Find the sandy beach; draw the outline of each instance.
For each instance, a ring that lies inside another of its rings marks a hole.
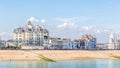
[[[91,59],[117,59],[119,58],[115,58],[111,56],[120,56],[120,52],[119,50],[115,50],[101,51],[88,51],[82,50],[84,51],[80,50],[0,50],[0,61],[40,61],[43,59],[41,58],[40,57],[41,54],[43,56],[49,58],[56,61],[69,60],[80,60],[84,59],[82,60]]]

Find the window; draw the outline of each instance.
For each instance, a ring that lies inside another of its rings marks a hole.
[[[21,38],[21,33],[20,36]]]
[[[44,39],[48,39],[48,36],[44,36]]]
[[[19,40],[22,40],[22,38],[19,38]]]
[[[28,31],[32,31],[32,29],[28,29]]]

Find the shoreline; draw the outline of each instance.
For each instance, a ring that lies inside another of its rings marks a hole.
[[[47,61],[49,60],[53,61],[51,60],[55,61],[59,61],[74,60],[92,60],[90,59],[94,60],[95,58],[95,60],[99,59],[103,59],[108,60],[106,59],[115,60],[120,60],[120,51],[118,50],[101,50],[99,51],[95,50],[97,51],[93,50],[94,51],[88,50],[0,50],[0,61],[45,61],[43,60]],[[43,57],[40,57],[41,56]]]

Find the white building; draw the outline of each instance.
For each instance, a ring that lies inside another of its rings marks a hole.
[[[113,33],[111,33],[109,38],[108,45],[108,49],[120,49],[120,39],[119,38],[114,36]]]
[[[104,50],[108,49],[108,47],[106,43],[97,43],[96,48],[98,50]]]
[[[70,46],[70,39],[68,38],[62,38],[64,39],[58,38],[50,38],[50,45],[51,45],[50,49],[71,49],[69,48]]]
[[[43,46],[47,44],[48,44],[49,33],[47,29],[42,26],[37,25],[35,26],[30,22],[32,21],[28,21],[28,24],[26,26],[22,27],[21,27],[14,29],[13,36],[14,34],[14,41],[15,41],[17,46]]]

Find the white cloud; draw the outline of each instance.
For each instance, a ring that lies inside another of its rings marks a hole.
[[[73,17],[71,18],[56,18],[57,21],[66,22],[75,22],[77,19],[77,17]]]
[[[82,26],[82,29],[86,30],[89,31],[87,30],[91,30],[95,29],[96,26],[95,26],[91,25],[93,26]]]
[[[41,21],[42,25],[43,24],[46,22],[43,18]]]
[[[112,31],[105,29],[103,29],[98,26],[94,25],[89,25],[91,26],[82,26],[81,28],[86,31],[90,33],[92,32],[93,33],[97,34],[106,33],[110,33]]]
[[[100,30],[96,30],[96,33],[101,33],[101,31]]]
[[[77,28],[78,26],[74,23],[64,23],[57,26],[59,28]]]
[[[70,18],[56,18],[54,19],[58,21],[63,24],[58,24],[57,27],[60,28],[77,28],[78,26],[76,23],[80,20],[78,18],[80,17],[72,17]]]
[[[33,17],[30,17],[27,21],[35,22],[39,22],[39,20]]]
[[[52,29],[51,33],[53,31],[54,34],[51,36],[55,36],[58,37],[56,36],[61,37],[69,37],[73,39],[77,38],[81,38],[83,36],[81,35],[90,34],[96,37],[99,43],[100,42],[104,42],[108,40],[108,38],[106,37],[108,37],[110,32],[112,31],[106,28],[101,28],[104,26],[91,23],[87,23],[91,20],[95,20],[95,18],[83,17],[72,17],[70,18],[58,18],[54,19],[57,20],[54,22],[58,23],[53,25],[58,27],[56,28],[55,26],[54,28],[55,30]],[[71,28],[69,29],[64,29],[66,28]],[[102,37],[107,36],[104,38]],[[103,40],[104,39],[106,40]]]
[[[63,22],[83,22],[91,20],[95,20],[95,18],[91,17],[92,18],[88,17],[82,17],[78,16],[78,17],[65,18],[55,18],[55,20]]]
[[[91,28],[87,26],[83,26],[82,28],[86,30],[92,29]]]
[[[1,39],[4,40],[12,39],[12,37],[13,37],[11,32],[1,32],[0,35]]]
[[[79,17],[78,15],[78,17],[64,18],[55,18],[55,20],[56,20],[62,23],[63,24],[58,24],[57,27],[60,28],[77,28],[78,26],[79,25],[75,23],[78,23],[83,22],[91,20],[95,20],[95,18],[85,17]],[[82,28],[88,30],[92,28],[93,27],[84,27]]]
[[[54,26],[57,26],[53,28],[56,30],[51,30],[52,33],[55,33],[51,36],[57,36],[55,35],[63,37],[69,37],[73,39],[74,38],[80,38],[82,34],[87,34],[85,33],[90,32],[85,30],[89,30],[95,27],[96,26],[90,26],[86,27],[88,26],[81,27],[81,24],[79,24],[89,20],[93,20],[93,18],[81,17],[72,17],[70,18],[54,18],[54,19],[57,24],[54,24]]]
[[[67,23],[64,23],[57,26],[59,28],[65,28],[67,25]]]
[[[9,33],[5,32],[2,32],[1,31],[0,36],[5,36]]]

